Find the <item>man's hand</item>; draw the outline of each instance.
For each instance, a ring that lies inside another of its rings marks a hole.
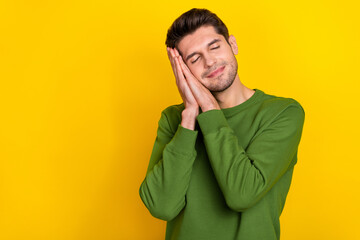
[[[198,116],[199,112],[199,106],[190,89],[186,81],[181,69],[178,57],[179,57],[177,50],[175,53],[174,49],[167,48],[168,57],[169,57],[176,80],[177,87],[182,98],[185,106],[185,108],[182,112],[182,118],[181,125],[185,128],[192,130],[196,129],[195,128],[196,117]]]
[[[193,75],[188,67],[185,63],[182,58],[179,54],[175,48],[175,50],[176,56],[180,65],[182,72],[185,76],[186,81],[194,97],[201,108],[203,113],[204,112],[214,109],[221,109],[217,101],[210,91]]]
[[[180,94],[183,100],[186,109],[197,110],[198,113],[198,110],[199,106],[188,85],[186,81],[180,65],[179,58],[178,60],[179,55],[176,49],[167,48],[167,50],[168,56],[172,66],[172,69],[174,73],[176,79],[176,83]]]

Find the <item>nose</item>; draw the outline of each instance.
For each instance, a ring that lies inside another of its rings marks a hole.
[[[216,63],[216,59],[215,56],[210,55],[212,54],[208,54],[204,56],[204,58],[205,68],[209,68],[215,64]]]

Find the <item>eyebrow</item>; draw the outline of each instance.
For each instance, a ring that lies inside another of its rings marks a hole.
[[[197,54],[199,54],[199,52],[195,52],[191,53],[191,54],[187,56],[185,61],[187,61],[192,57]],[[209,43],[206,45],[209,47],[213,44],[222,40],[218,39],[215,39],[213,40]]]

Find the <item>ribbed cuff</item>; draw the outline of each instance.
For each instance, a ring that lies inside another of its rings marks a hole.
[[[178,128],[173,138],[169,143],[170,148],[175,151],[181,153],[188,154],[192,154],[195,149],[196,137],[197,139],[198,131],[196,130],[192,130],[185,128],[180,124],[178,124]]]
[[[225,127],[229,127],[228,123],[222,111],[218,109],[214,109],[204,112],[200,113],[196,118],[198,122],[201,129],[203,135],[206,135],[219,130],[220,128]]]

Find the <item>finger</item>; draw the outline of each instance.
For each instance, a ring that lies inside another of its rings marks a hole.
[[[170,48],[167,48],[167,51],[168,57],[170,61],[171,63],[173,59],[172,55],[171,50]]]
[[[173,59],[175,60],[175,70],[176,68],[179,83],[183,83],[183,81],[187,81],[186,80],[182,71],[178,58]]]
[[[172,50],[171,52],[171,48],[168,47],[167,49],[169,61],[170,61],[173,72],[175,75],[175,77],[177,77],[177,73],[175,69],[176,68],[174,59],[172,55],[173,55]]]
[[[184,74],[188,85],[192,91],[194,95],[199,96],[200,92],[201,91],[205,88],[204,87],[196,77],[192,74],[190,70],[183,61],[180,55],[179,58],[179,64],[182,70],[183,75]]]
[[[171,59],[169,58],[171,58],[170,54],[170,50],[168,46],[166,50],[167,50],[167,55],[169,59],[170,61]]]
[[[171,53],[173,54],[172,57],[173,55],[174,70],[176,73],[177,79],[177,83],[183,85],[186,80],[184,74],[180,65],[180,63],[178,57],[175,56],[175,49],[170,49]]]
[[[183,67],[187,72],[191,73],[190,69],[188,67],[185,63],[182,57],[180,55],[179,59],[180,58],[181,67],[182,65]]]
[[[181,88],[183,88],[186,84],[186,80],[181,68],[179,60],[180,55],[179,57],[177,50],[172,48],[169,48],[170,57],[172,64],[174,75],[175,73],[176,81],[177,85]]]
[[[180,56],[180,55],[177,49],[175,48],[174,47],[174,52],[176,57]]]
[[[175,57],[175,53],[173,48],[170,48],[170,52],[173,59]]]
[[[184,62],[181,56],[179,56],[179,63],[182,70],[186,78],[192,78],[194,77],[191,72],[190,70]]]
[[[183,97],[184,93],[183,91],[187,88],[187,86],[186,80],[183,74],[181,69],[180,64],[177,58],[174,59],[175,63],[175,70],[177,74],[176,83],[180,92],[180,93]]]
[[[176,59],[174,49],[170,49],[171,59],[174,66],[175,66],[175,57]]]
[[[173,55],[174,55],[171,50],[171,48],[167,47],[167,54],[169,59],[172,64],[174,63],[173,58],[174,58]]]
[[[180,58],[181,58],[180,56],[176,58],[177,66],[179,68],[179,72],[178,73],[180,77],[179,76],[179,81],[182,81],[182,84],[185,86],[183,87],[192,91],[194,94],[194,90],[196,92],[198,82],[193,80],[194,77],[191,73],[188,78],[184,73],[184,72],[181,67],[181,62]]]
[[[203,86],[200,82],[192,73],[181,57],[178,57],[181,59],[179,60],[182,71],[185,76],[185,77],[188,81],[189,86],[190,85],[194,85],[193,84],[198,87],[202,88]]]
[[[179,61],[179,57],[176,57],[175,60],[177,67],[178,74],[179,78],[178,79],[178,85],[180,90],[181,88],[181,95],[184,95],[187,99],[191,101],[195,101],[195,99],[192,93],[192,90],[189,85],[186,78],[185,77],[181,69],[180,63]],[[190,97],[189,95],[190,93]],[[187,93],[189,94],[186,94]]]

